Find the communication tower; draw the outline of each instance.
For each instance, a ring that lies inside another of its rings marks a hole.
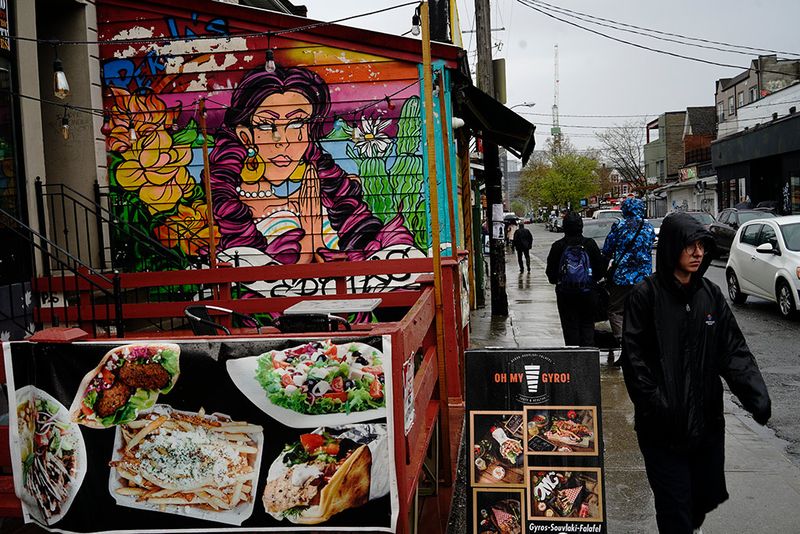
[[[554,47],[554,103],[552,107],[552,121],[551,134],[553,141],[554,150],[559,153],[561,146],[561,132],[559,120],[559,70],[558,47],[558,43]]]

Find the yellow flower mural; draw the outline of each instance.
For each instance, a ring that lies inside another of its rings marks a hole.
[[[130,149],[134,142],[131,138],[131,131],[135,132],[137,139],[159,130],[170,131],[180,113],[180,109],[171,109],[155,94],[149,91],[142,91],[132,94],[126,90],[114,86],[110,87],[112,103],[107,121],[110,132],[107,138],[107,148],[112,151],[124,152]]]
[[[116,169],[116,180],[121,187],[129,191],[138,192],[139,197],[148,207],[151,213],[170,211],[182,198],[190,195],[195,183],[186,167],[191,161],[192,155],[190,146],[172,146],[172,137],[165,130],[155,130],[134,141],[127,150],[120,154],[124,160]]]
[[[155,234],[164,246],[171,248],[179,246],[182,251],[188,255],[193,256],[198,254],[200,249],[208,245],[210,234],[207,219],[207,205],[201,202],[196,202],[191,206],[179,205],[177,213],[166,218],[163,224],[155,228]],[[214,230],[215,239],[219,239],[219,231],[215,225]]]
[[[113,102],[108,119],[108,130],[107,143],[109,150],[117,152],[123,160],[116,169],[116,181],[123,189],[136,193],[147,206],[151,214],[172,210],[182,199],[190,195],[195,183],[186,167],[192,160],[191,146],[187,145],[173,146],[173,138],[170,133],[180,109],[171,109],[159,98],[150,91],[132,94],[123,89],[112,87]]]

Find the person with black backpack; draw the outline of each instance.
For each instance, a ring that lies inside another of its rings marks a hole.
[[[604,277],[607,263],[594,240],[582,236],[583,224],[581,215],[570,211],[564,218],[563,223],[564,237],[554,242],[548,255],[546,273],[549,282],[555,285],[557,303],[565,344],[569,346],[594,346],[594,325],[597,305],[595,288],[596,282]]]

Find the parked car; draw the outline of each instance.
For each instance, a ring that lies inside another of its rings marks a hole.
[[[729,208],[722,211],[714,222],[710,225],[709,230],[715,238],[717,247],[717,253],[720,257],[729,253],[733,239],[737,231],[744,223],[757,219],[775,218],[775,215],[769,212],[751,209],[743,209]]]
[[[599,209],[594,212],[591,219],[622,219],[623,217],[622,213],[620,209]]]
[[[546,228],[551,232],[560,232],[562,229],[563,220],[561,216],[556,214],[551,214],[546,224]]]
[[[738,304],[744,303],[749,295],[761,297],[777,303],[781,315],[787,318],[795,316],[800,308],[800,215],[795,215],[755,220],[743,223],[737,232],[732,244],[726,268],[726,278],[729,296],[732,301]]]
[[[705,229],[709,229],[716,219],[710,213],[702,211],[687,211],[686,213],[690,215],[707,228]]]
[[[658,239],[661,225],[664,219],[665,218],[651,218],[646,220],[652,225],[654,230],[655,236],[652,246],[653,249],[657,248]]]
[[[608,218],[604,218],[600,219],[585,219],[583,227],[583,237],[594,239],[598,246],[598,247],[602,249],[606,238],[610,230],[616,219]]]

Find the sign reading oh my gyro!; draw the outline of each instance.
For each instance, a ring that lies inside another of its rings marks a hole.
[[[572,532],[606,533],[600,402],[599,361],[597,351],[561,349],[487,349],[468,351],[466,404],[468,412],[469,443],[468,472],[471,497],[468,501],[471,530],[474,534],[537,532],[549,533]]]

